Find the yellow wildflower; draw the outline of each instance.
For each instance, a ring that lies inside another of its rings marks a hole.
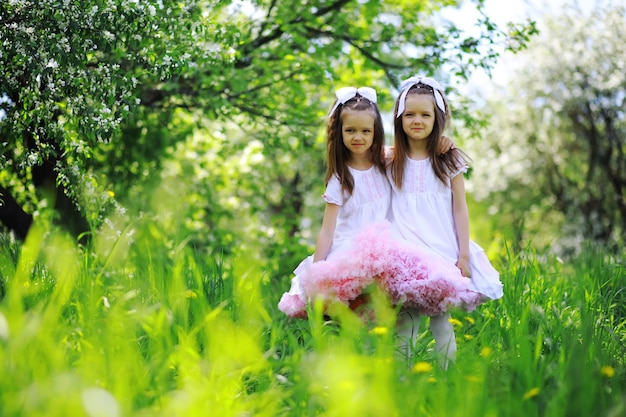
[[[481,350],[479,355],[482,357],[489,357],[493,352],[492,348],[488,347],[483,347]]]
[[[469,334],[465,334],[464,336],[465,340],[472,340],[473,338],[473,336]]]
[[[614,376],[615,372],[614,368],[610,366],[603,366],[600,370],[601,374],[608,378],[612,378]]]
[[[537,396],[540,392],[539,388],[538,387],[534,387],[528,391],[523,395],[523,399],[526,400]]]
[[[418,362],[413,366],[412,371],[415,373],[427,373],[432,371],[433,369],[433,365],[428,362],[420,361],[422,362]]]
[[[107,193],[110,198],[112,198],[116,195],[115,194],[112,190],[108,190]]]
[[[376,335],[382,336],[387,334],[389,330],[387,327],[379,326],[377,326],[370,330],[370,333]]]
[[[474,324],[475,322],[475,320],[471,317],[467,316],[466,318],[465,316],[465,320],[471,324]]]
[[[457,319],[451,318],[447,320],[454,326],[462,327],[462,322]]]
[[[186,290],[184,294],[186,298],[197,298],[197,293],[195,291],[188,289],[190,290]]]

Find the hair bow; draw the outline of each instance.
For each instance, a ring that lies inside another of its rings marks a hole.
[[[400,117],[404,111],[406,97],[408,92],[411,87],[420,83],[432,87],[437,106],[445,115],[445,106],[442,94],[441,95],[442,88],[436,80],[426,77],[414,76],[402,82],[400,87],[401,93],[398,103],[398,108],[397,117]]]
[[[336,94],[337,100],[335,104],[329,114],[329,116],[332,115],[340,104],[344,104],[351,99],[355,97],[357,93],[362,96],[366,98],[373,103],[377,103],[377,96],[376,92],[373,88],[369,87],[362,87],[358,88],[352,87],[344,87],[336,90]]]

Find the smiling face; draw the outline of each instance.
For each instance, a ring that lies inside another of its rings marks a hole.
[[[374,137],[374,126],[376,118],[374,113],[370,111],[358,111],[349,109],[345,109],[342,113],[342,137],[345,147],[350,151],[353,156],[361,156],[367,152],[372,145]]]
[[[433,130],[435,122],[435,110],[433,98],[429,95],[419,94],[410,94],[406,96],[405,109],[402,115],[402,127],[407,136],[409,141],[422,141],[427,139]]]

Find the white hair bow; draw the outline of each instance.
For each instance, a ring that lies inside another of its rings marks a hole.
[[[351,99],[355,97],[357,93],[362,96],[366,98],[373,103],[377,103],[377,96],[376,92],[373,88],[369,87],[362,87],[358,88],[352,87],[344,87],[336,90],[336,94],[337,100],[335,104],[329,114],[330,117],[335,111],[340,104],[344,104]]]
[[[400,117],[404,111],[406,97],[408,92],[411,87],[420,83],[432,87],[437,106],[445,115],[445,106],[441,91],[443,91],[441,87],[437,81],[431,78],[426,77],[414,76],[402,82],[400,87],[401,93],[398,104],[398,108],[397,117]]]

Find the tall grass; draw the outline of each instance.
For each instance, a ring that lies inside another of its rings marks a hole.
[[[446,372],[438,368],[426,317],[422,318],[421,334],[413,358],[407,359],[395,353],[393,329],[395,312],[382,298],[376,298],[377,323],[364,324],[349,310],[338,305],[330,322],[316,306],[308,321],[288,319],[276,310],[276,303],[287,282],[270,282],[268,274],[244,252],[229,260],[204,255],[182,238],[169,238],[155,225],[146,224],[129,240],[124,233],[99,240],[93,248],[77,248],[69,238],[44,226],[34,228],[23,246],[8,240],[0,242],[0,416],[273,416],[555,416],[626,416],[626,258],[607,255],[588,247],[579,258],[567,262],[528,250],[508,254],[501,267],[505,298],[483,305],[473,313],[454,312],[453,317],[459,350],[456,364]]]

